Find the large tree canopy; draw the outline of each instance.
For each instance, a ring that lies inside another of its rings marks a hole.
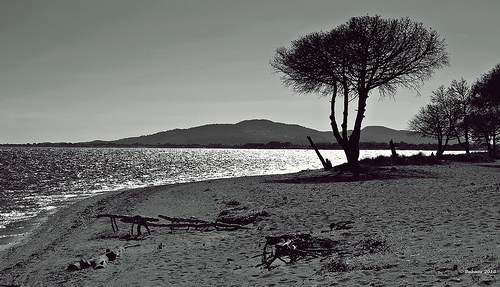
[[[449,59],[444,42],[434,30],[424,28],[423,24],[412,21],[408,18],[398,19],[383,19],[379,16],[353,17],[346,23],[328,32],[315,32],[293,41],[290,48],[281,47],[277,49],[275,56],[269,63],[275,71],[282,74],[281,78],[285,86],[290,87],[297,93],[318,93],[332,97],[330,118],[334,136],[345,151],[351,169],[355,174],[359,173],[359,143],[362,120],[364,116],[366,101],[372,89],[378,88],[382,95],[394,95],[399,86],[416,89],[425,81],[430,78],[434,70],[448,64]],[[348,106],[357,100],[357,112],[352,133],[347,135]],[[337,124],[334,108],[336,97],[344,97],[343,103],[344,109],[340,130]]]
[[[472,87],[472,101],[473,111],[471,117],[472,128],[476,138],[481,140],[487,144],[489,155],[492,157],[498,157],[497,150],[497,139],[500,132],[500,64],[498,64],[490,71],[479,78]]]

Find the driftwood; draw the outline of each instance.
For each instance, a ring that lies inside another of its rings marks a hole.
[[[350,224],[356,223],[352,221],[340,221],[338,222],[334,222],[329,225],[330,229],[330,231],[337,230],[344,230],[351,229],[354,227]]]
[[[261,257],[263,262],[257,266],[265,266],[268,270],[272,269],[271,264],[278,259],[287,264],[293,263],[301,258],[310,257],[325,256],[330,254],[335,251],[334,247],[338,244],[338,242],[325,238],[315,238],[308,234],[299,234],[295,235],[285,235],[273,237],[266,237],[266,243]]]
[[[398,158],[398,154],[397,154],[395,146],[393,140],[391,139],[389,143],[391,151],[391,154],[392,158],[396,159]]]
[[[215,228],[216,230],[225,229],[233,230],[240,229],[247,229],[249,228],[236,224],[231,224],[216,222],[209,222],[204,220],[189,218],[191,219],[183,218],[170,217],[162,215],[157,216],[161,218],[167,220],[171,222],[171,224],[154,224],[154,226],[170,227],[171,229],[178,228],[182,228],[186,227],[188,228],[193,227],[196,229],[201,228],[203,231],[211,227]]]
[[[322,156],[315,144],[312,140],[311,137],[307,136],[308,141],[310,142],[311,146],[315,151],[323,166],[326,171],[330,170],[332,169],[332,165],[330,161],[327,159],[325,160]]]
[[[113,232],[117,232],[118,230],[118,226],[116,222],[117,217],[118,218],[123,222],[128,223],[132,223],[131,230],[131,235],[133,235],[133,229],[135,224],[137,224],[137,234],[139,237],[142,233],[141,232],[141,227],[144,226],[148,232],[148,234],[151,234],[150,230],[148,226],[148,225],[152,225],[148,222],[153,221],[159,221],[159,219],[158,218],[154,218],[144,217],[137,215],[132,217],[128,216],[117,215],[107,214],[99,214],[96,218],[108,217],[110,218],[113,231]]]
[[[127,216],[108,214],[99,214],[96,218],[101,218],[106,217],[110,218],[112,228],[114,233],[118,231],[118,226],[116,222],[117,217],[121,221],[127,223],[132,223],[131,229],[131,233],[133,236],[133,229],[135,224],[137,224],[137,236],[141,235],[141,227],[144,226],[150,235],[151,233],[149,227],[153,226],[156,227],[166,227],[172,229],[183,228],[187,228],[187,230],[192,227],[196,229],[206,230],[212,227],[218,230],[224,229],[228,230],[245,229],[249,228],[236,224],[231,224],[216,222],[210,222],[203,220],[197,219],[193,219],[170,217],[162,215],[158,215],[158,217],[168,220],[172,223],[170,224],[162,224],[150,223],[153,222],[158,222],[159,218],[155,218],[136,216],[131,217]]]
[[[193,218],[188,218],[190,219],[184,218],[170,217],[162,215],[158,215],[158,217],[169,221],[172,223],[178,223],[182,222],[184,223],[201,224],[205,224],[210,222],[204,220]]]

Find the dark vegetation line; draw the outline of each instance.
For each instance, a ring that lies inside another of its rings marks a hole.
[[[145,144],[141,143],[129,144],[119,144],[111,142],[100,142],[71,143],[67,142],[53,143],[49,142],[39,143],[13,144],[0,144],[0,147],[83,147],[106,148],[220,148],[243,149],[310,149],[310,145],[299,145],[288,142],[273,141],[266,143],[249,143],[241,145],[215,144],[159,144]],[[436,150],[438,144],[411,144],[403,142],[395,143],[396,148],[399,150]],[[365,150],[390,150],[389,143],[364,142],[360,142],[360,149]],[[327,150],[343,150],[339,143],[317,143],[316,145],[318,149]],[[447,147],[447,150],[463,150],[459,143]],[[471,149],[474,150],[481,150],[485,148],[481,145],[473,145]]]
[[[490,157],[487,151],[482,152],[472,152],[468,154],[452,154],[438,155],[434,154],[429,156],[427,156],[421,153],[415,155],[409,156],[399,156],[395,158],[388,156],[381,156],[374,158],[366,158],[359,161],[362,166],[384,166],[407,165],[438,165],[445,164],[451,162],[485,163],[491,163],[496,161],[495,159]],[[494,165],[490,167],[498,167]]]

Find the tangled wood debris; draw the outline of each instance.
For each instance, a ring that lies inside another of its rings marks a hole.
[[[241,225],[236,224],[232,224],[217,222],[210,222],[198,219],[190,218],[191,219],[183,218],[170,217],[162,215],[157,216],[163,219],[168,220],[172,223],[170,224],[160,224],[154,226],[170,227],[172,229],[185,227],[189,230],[190,227],[194,227],[196,229],[200,229],[206,232],[211,226],[217,230],[221,230],[223,229],[228,230],[245,229],[249,229]]]
[[[144,217],[137,215],[132,217],[128,216],[117,215],[107,214],[99,214],[96,218],[109,217],[111,222],[113,232],[117,232],[118,230],[118,226],[116,222],[117,217],[118,218],[123,222],[128,223],[132,223],[131,230],[131,235],[133,235],[133,229],[135,224],[137,224],[137,234],[139,237],[142,233],[141,232],[141,227],[144,226],[148,232],[148,234],[151,234],[150,230],[148,226],[148,225],[152,225],[148,222],[153,221],[159,221],[159,219],[155,218]]]
[[[264,247],[261,257],[263,262],[257,266],[264,266],[269,270],[273,269],[271,266],[274,261],[278,259],[287,264],[294,263],[299,259],[309,257],[326,256],[338,250],[335,249],[339,242],[326,238],[318,238],[314,237],[309,234],[298,234],[294,235],[285,235],[274,237],[266,237],[266,243]]]
[[[353,228],[352,224],[356,222],[350,221],[340,221],[338,222],[334,222],[329,225],[330,229],[330,231],[335,230],[342,230],[351,229]]]
[[[137,225],[137,236],[141,236],[141,227],[144,226],[148,232],[148,234],[151,234],[149,227],[166,227],[172,230],[180,228],[187,228],[188,231],[191,226],[197,230],[207,231],[211,228],[218,230],[227,230],[246,229],[248,228],[241,225],[216,222],[211,222],[203,220],[191,218],[182,218],[170,217],[162,215],[157,216],[161,218],[170,221],[170,224],[164,224],[150,223],[153,222],[159,222],[158,218],[143,217],[138,215],[134,216],[127,216],[108,214],[101,214],[96,217],[101,218],[106,217],[110,218],[113,233],[119,231],[116,219],[120,219],[121,222],[128,223],[132,223],[131,230],[131,235],[133,235],[133,231],[134,225]]]

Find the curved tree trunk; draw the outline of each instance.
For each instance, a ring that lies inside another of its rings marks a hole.
[[[348,162],[348,166],[352,173],[355,178],[358,178],[360,174],[360,170],[361,170],[359,163],[359,155],[360,153],[359,148],[359,144],[353,145],[353,143],[350,143],[349,147],[346,149],[344,151],[346,155]]]
[[[361,127],[364,116],[366,106],[366,102],[368,97],[368,90],[361,87],[358,91],[358,107],[354,127],[353,131],[350,136],[347,149],[345,149],[349,167],[353,173],[353,177],[359,177],[361,169],[359,163],[359,158],[360,150],[359,145],[361,134]]]
[[[359,145],[361,130],[361,126],[364,115],[366,105],[366,101],[368,97],[368,92],[364,90],[359,91],[358,100],[358,111],[356,117],[354,128],[350,136],[348,136],[347,129],[348,94],[344,94],[344,110],[342,128],[341,132],[338,128],[335,116],[335,100],[336,90],[335,88],[331,103],[331,113],[330,117],[333,133],[337,141],[343,149],[347,159],[348,168],[350,169],[356,179],[360,174],[359,156],[360,152]]]

